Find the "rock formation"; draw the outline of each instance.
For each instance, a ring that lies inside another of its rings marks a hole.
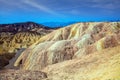
[[[0,27],[0,54],[8,53],[12,53],[17,51],[15,50],[22,48],[26,48],[37,41],[38,39],[39,41],[39,38],[51,32],[53,29],[47,27],[42,25],[40,25],[36,23],[30,22],[25,22],[27,23],[23,23],[7,24],[1,24]]]
[[[15,66],[21,65],[23,69],[28,70],[40,70],[49,65],[50,65],[68,60],[70,60],[76,58],[80,58],[84,55],[87,55],[97,51],[100,51],[107,48],[114,47],[120,44],[120,27],[119,29],[120,23],[114,22],[106,22],[102,23],[98,22],[96,23],[92,22],[94,23],[79,23],[68,26],[67,27],[56,30],[49,34],[40,38],[40,40],[36,43],[23,52],[15,63]],[[22,62],[21,64],[19,63]],[[41,43],[42,42],[44,43]]]
[[[119,80],[120,78],[120,46],[116,46],[118,47],[114,47],[102,50],[103,51],[98,51],[88,55],[84,56],[81,57],[81,58],[70,60],[55,64],[47,66],[47,67],[43,69],[44,72],[48,72],[47,73],[49,79],[47,80]]]
[[[36,42],[43,36],[51,32],[54,29],[49,28],[45,26],[41,25],[31,22],[26,22],[28,23],[24,23],[8,24],[1,24],[0,27],[0,59],[1,60],[0,66],[1,67],[6,66],[4,65],[8,64],[9,60],[14,56],[17,51],[22,48],[27,48],[31,45]],[[14,54],[13,56],[12,54],[13,54]],[[2,59],[4,59],[3,61]]]
[[[120,22],[87,22],[85,23],[78,23],[71,25],[55,30],[52,32],[42,37],[24,51],[23,51],[14,64],[14,66],[16,66],[20,67],[20,70],[41,71],[47,73],[47,78],[44,80],[119,80],[120,78],[120,29]]]

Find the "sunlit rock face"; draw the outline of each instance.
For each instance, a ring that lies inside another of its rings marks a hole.
[[[24,51],[17,60],[14,65],[17,66],[21,66],[22,69],[27,70],[39,70],[43,69],[49,65],[55,64],[63,62],[67,60],[72,60],[81,58],[85,56],[93,54],[95,52],[99,52],[105,49],[111,48],[118,46],[120,43],[120,23],[118,22],[89,22],[87,23],[77,23],[60,29],[56,30],[51,33],[46,35],[41,38],[34,44]]]

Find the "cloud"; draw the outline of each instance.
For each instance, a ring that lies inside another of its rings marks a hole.
[[[58,12],[51,9],[53,8],[48,8],[47,5],[48,7],[47,3],[46,5],[41,4],[43,3],[40,4],[39,1],[29,0],[18,0],[20,1],[13,0],[9,1],[11,0],[0,0],[0,5],[4,7],[1,7],[1,8],[3,11],[4,13],[6,9],[7,11],[5,12],[11,11],[15,11],[13,10],[20,9],[26,11],[32,11],[36,9],[40,10],[38,11],[41,12],[39,11],[45,12],[51,15],[54,15],[59,17],[64,16],[64,15],[57,13]],[[31,8],[33,9],[30,9]]]
[[[39,14],[41,14],[48,13],[45,15],[50,16],[61,18],[61,17],[65,18],[71,15],[73,15],[71,16],[75,15],[73,16],[80,15],[78,16],[86,14],[87,15],[99,14],[96,12],[100,12],[104,14],[107,12],[109,14],[108,12],[111,12],[118,13],[120,8],[120,1],[118,0],[17,0],[19,1],[15,0],[0,0],[0,11],[1,9],[0,15],[3,11],[3,14],[6,13],[18,12],[19,8],[22,14],[22,12],[28,12],[32,14],[33,10],[34,11]]]
[[[47,7],[41,4],[31,0],[23,0],[23,4],[24,3],[31,6],[32,7],[40,10],[53,15],[57,15],[60,16],[60,14],[59,14]]]

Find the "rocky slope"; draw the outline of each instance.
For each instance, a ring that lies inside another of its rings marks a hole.
[[[66,61],[52,65],[47,66],[47,67],[42,71],[47,72],[48,80],[120,80],[120,46],[115,47],[111,48],[110,48],[102,50],[103,51],[98,51],[88,55],[84,56],[83,56],[80,58]]]
[[[106,23],[80,23],[74,24],[64,28],[59,29],[43,37],[36,43],[23,52],[18,59],[15,64],[15,66],[21,65],[23,69],[30,70],[39,70],[49,65],[65,61],[66,60],[70,60],[75,58],[79,58],[83,56],[84,55],[90,54],[97,51],[101,51],[102,50],[110,47],[114,47],[120,44],[120,23],[113,22],[109,23],[105,22]],[[20,64],[18,63],[23,62]],[[41,43],[42,42],[44,43]]]
[[[17,51],[22,48],[26,48],[28,47],[39,40],[41,37],[51,32],[53,29],[48,28],[45,26],[41,25],[31,22],[27,22],[25,23],[6,24],[1,24],[0,27],[0,59],[2,63],[0,63],[0,67],[6,65],[10,59],[14,56]],[[11,56],[8,59],[7,55]]]
[[[0,54],[5,53],[11,53],[16,52],[16,49],[22,48],[26,48],[37,41],[38,39],[39,41],[39,38],[47,34],[48,33],[49,33],[54,29],[51,29],[45,26],[37,24],[38,23],[29,22],[25,22],[27,23],[23,23],[7,24],[1,24],[0,27]]]
[[[48,78],[47,76],[46,80],[119,80],[120,78],[120,48],[120,22],[89,22],[85,23],[78,23],[59,29],[52,32],[42,37],[35,43],[28,48],[19,56],[14,65],[14,66],[18,66],[23,70],[38,71],[42,71],[46,73],[47,73]]]
[[[1,54],[8,53],[13,53],[17,51],[17,49],[24,48],[26,48],[35,42],[40,39],[41,35],[37,33],[27,32],[19,32],[15,34],[2,32],[0,35],[0,43],[1,41],[0,48],[1,49],[0,52]]]
[[[47,77],[46,73],[39,71],[30,71],[16,70],[4,70],[0,72],[0,80],[41,80],[47,78]]]

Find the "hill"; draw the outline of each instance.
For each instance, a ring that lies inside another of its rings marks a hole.
[[[8,64],[8,62],[15,54],[19,49],[27,48],[38,40],[43,36],[51,32],[53,31],[51,30],[55,30],[47,27],[36,23],[30,22],[25,22],[27,23],[22,23],[6,24],[0,24],[0,59],[1,61],[0,66],[2,66],[6,64]]]
[[[18,58],[14,64],[14,66],[18,67],[21,70],[40,71],[45,72],[47,76],[46,80],[119,80],[120,78],[120,73],[119,71],[120,67],[119,62],[120,64],[120,58],[119,60],[120,54],[120,49],[119,51],[120,45],[120,22],[86,22],[84,23],[78,23],[71,25],[55,30],[48,34],[42,37],[24,51],[22,53]],[[3,77],[7,74],[3,74],[2,77]],[[13,78],[15,77],[11,75],[12,79]]]

